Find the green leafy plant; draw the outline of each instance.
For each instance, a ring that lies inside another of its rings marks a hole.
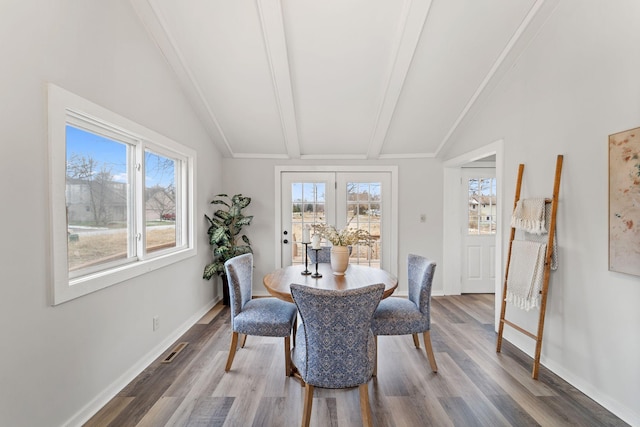
[[[213,261],[204,268],[203,278],[209,280],[213,275],[225,276],[224,264],[227,260],[239,255],[252,252],[251,243],[249,239],[245,234],[241,234],[243,228],[250,225],[254,216],[244,216],[243,211],[251,202],[251,198],[238,194],[230,197],[226,194],[217,194],[211,202],[211,204],[222,206],[214,212],[212,217],[205,215],[210,224],[207,233],[209,237],[209,242],[212,247]]]

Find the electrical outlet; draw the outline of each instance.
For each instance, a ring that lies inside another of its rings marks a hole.
[[[153,331],[157,331],[155,330],[159,329],[159,316],[155,316],[154,318],[153,316]]]

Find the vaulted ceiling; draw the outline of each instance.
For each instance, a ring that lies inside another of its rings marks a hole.
[[[358,159],[433,157],[438,155],[474,105],[500,75],[499,70],[509,64],[526,43],[524,35],[544,19],[544,0],[169,0],[131,0],[137,14],[171,66],[214,142],[225,157],[249,158]]]

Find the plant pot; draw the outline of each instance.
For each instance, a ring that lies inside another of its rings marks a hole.
[[[221,274],[222,281],[223,299],[223,303],[225,306],[229,306],[230,304],[229,286],[228,283],[227,276],[223,274],[222,276]]]
[[[344,275],[348,267],[349,263],[349,248],[346,246],[333,246],[331,249],[331,265],[334,275]]]

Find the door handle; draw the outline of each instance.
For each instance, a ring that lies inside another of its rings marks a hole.
[[[283,242],[284,244],[288,244],[289,243],[288,239],[284,239]]]

